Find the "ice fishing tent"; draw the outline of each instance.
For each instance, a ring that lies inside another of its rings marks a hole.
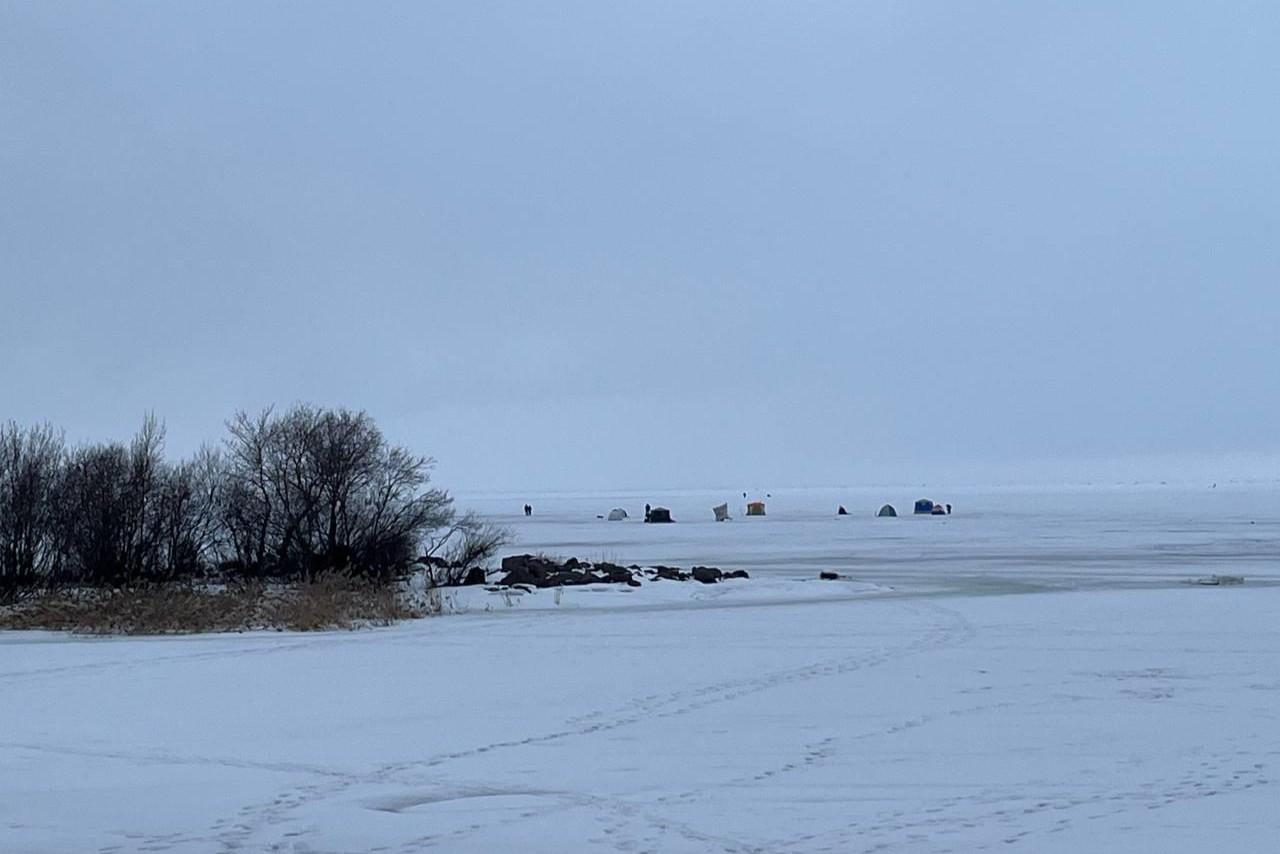
[[[712,508],[716,521],[720,522],[725,521],[730,519],[727,502]]]
[[[764,501],[754,501],[747,504],[746,513],[747,516],[766,516]]]
[[[671,517],[669,509],[662,507],[652,507],[645,522],[656,523],[670,523],[674,521]]]
[[[618,521],[625,520],[628,516],[626,510],[621,508],[614,508],[609,513],[607,517],[609,521]]]
[[[920,499],[915,502],[914,509],[915,514],[927,515],[932,513],[934,508],[934,501],[927,499]]]
[[[891,504],[885,504],[879,509],[877,516],[880,517],[897,517],[896,509]]]

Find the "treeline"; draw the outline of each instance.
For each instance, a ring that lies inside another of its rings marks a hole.
[[[109,442],[70,447],[53,426],[0,425],[0,601],[13,601],[38,591],[77,586],[116,588],[200,578],[310,579],[334,570],[373,579],[389,579],[423,556],[446,574],[460,573],[490,557],[504,541],[503,532],[456,511],[448,492],[430,486],[431,459],[389,444],[372,419],[364,412],[297,406],[285,412],[236,413],[221,444],[205,446],[190,458],[173,463],[165,458],[163,426],[150,416],[130,443]]]

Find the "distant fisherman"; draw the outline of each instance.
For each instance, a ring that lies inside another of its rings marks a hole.
[[[527,517],[531,516],[532,512],[532,508],[531,505],[526,503],[524,506],[524,515]]]

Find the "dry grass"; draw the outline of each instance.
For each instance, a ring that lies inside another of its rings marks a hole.
[[[266,610],[271,626],[300,631],[306,631],[390,624],[402,620],[423,616],[425,612],[423,608],[408,601],[396,586],[355,581],[339,576],[329,576],[319,580],[296,585],[280,596],[271,598]]]
[[[389,624],[426,615],[433,610],[427,603],[412,602],[403,596],[396,585],[378,584],[333,575],[289,585],[246,583],[217,588],[185,585],[162,585],[114,591],[98,590],[56,591],[13,605],[0,607],[0,628],[57,630],[93,634],[172,634],[277,629],[304,631],[356,628]]]

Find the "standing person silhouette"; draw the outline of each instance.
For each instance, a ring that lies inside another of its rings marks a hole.
[[[650,522],[651,508],[650,504],[646,503],[644,509],[644,522]]]
[[[527,517],[531,516],[532,512],[532,508],[531,505],[526,503],[524,506],[524,515]]]

